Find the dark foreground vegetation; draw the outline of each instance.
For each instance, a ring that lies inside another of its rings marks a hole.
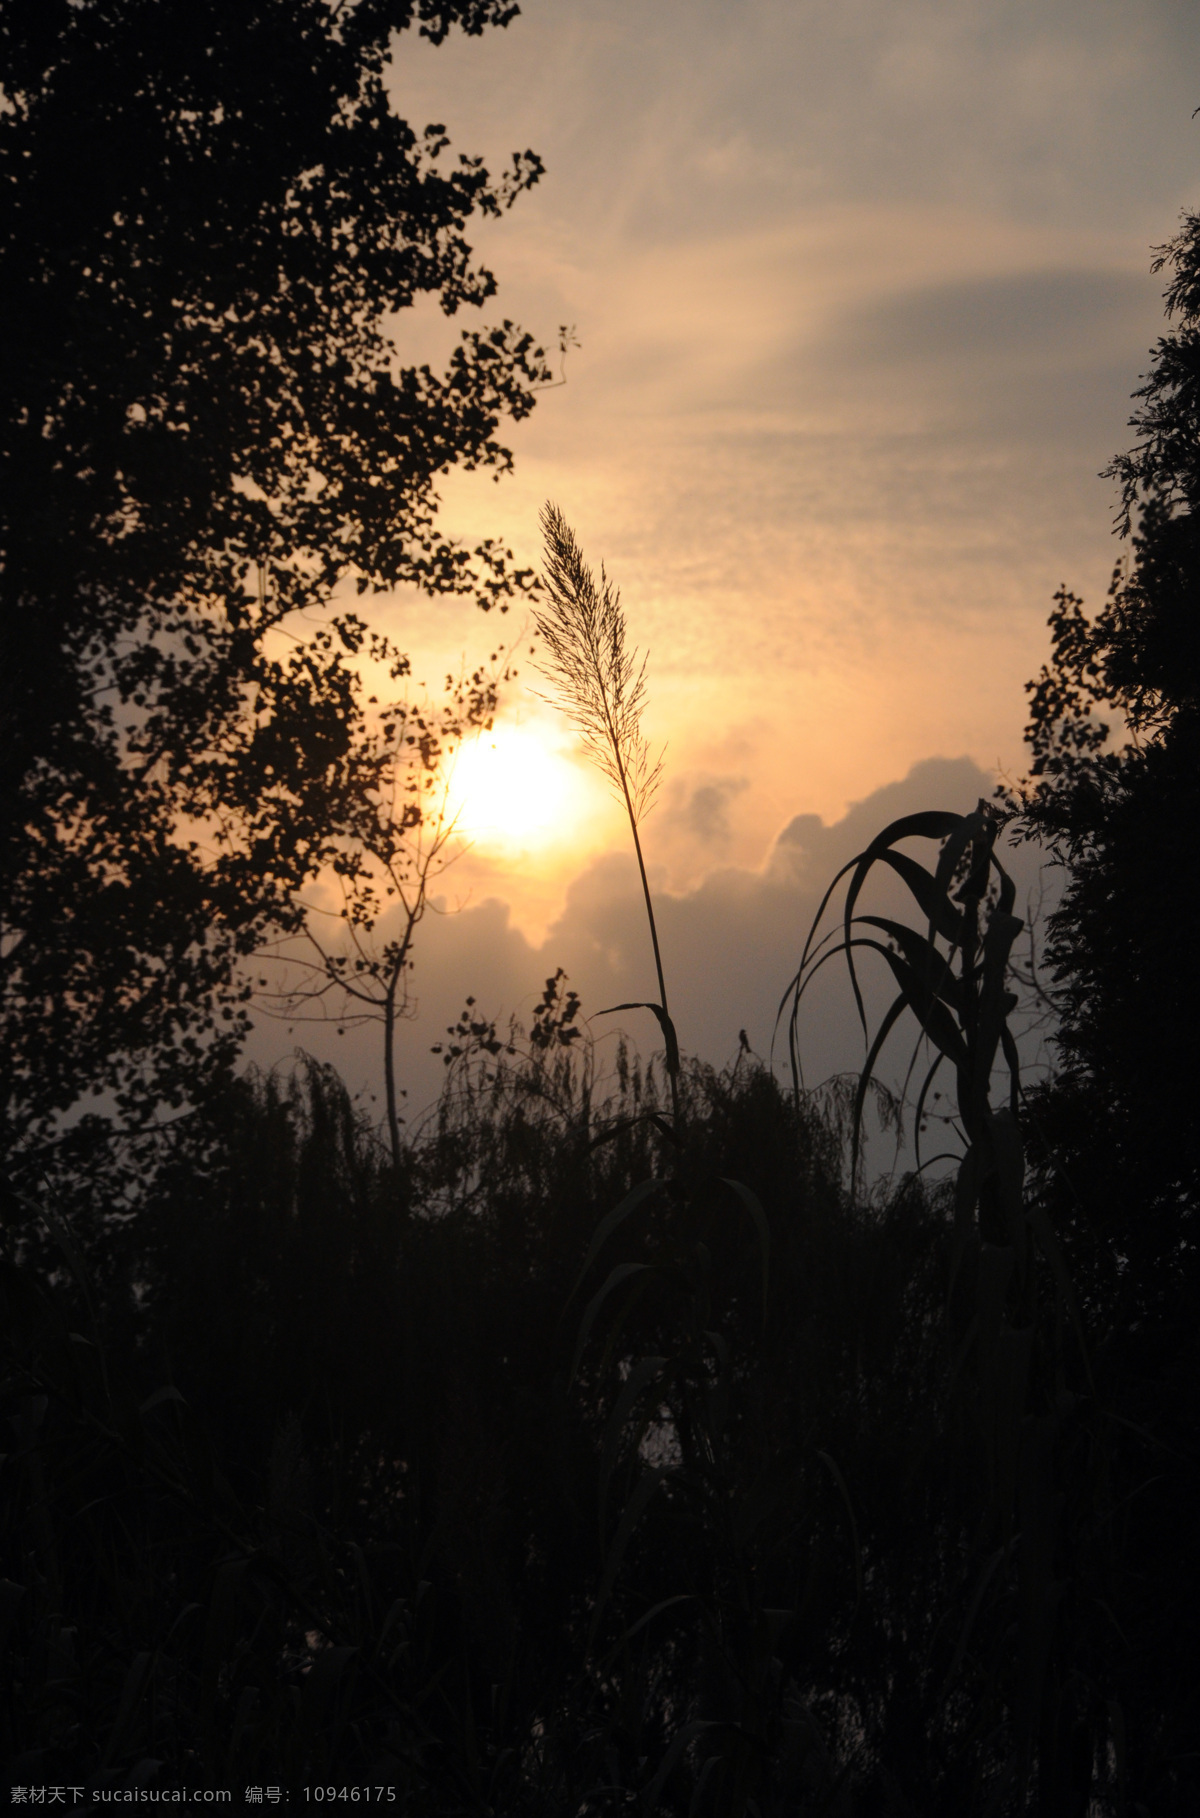
[[[838,1101],[796,1103],[761,1066],[683,1069],[687,1142],[677,1151],[651,1119],[656,1084],[624,1057],[602,1103],[560,994],[524,1054],[492,1056],[488,1030],[456,1060],[439,1115],[397,1173],[333,1074],[313,1064],[239,1082],[175,1143],[133,1220],[37,1217],[26,1200],[9,1206],[5,1294],[4,1624],[11,1692],[4,1732],[10,1782],[107,1786],[387,1784],[412,1813],[909,1813],[1196,1810],[1196,1326],[1139,1338],[1100,1303],[1076,1308],[1048,1262],[1030,1274],[1022,1325],[1008,1323],[1014,1249],[956,1239],[952,1187],[926,1192],[914,1180],[867,1203],[846,1192]],[[1076,1316],[1096,1335],[1085,1357]]]

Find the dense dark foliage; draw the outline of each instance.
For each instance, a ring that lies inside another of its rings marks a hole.
[[[393,34],[413,27],[432,37],[506,24],[517,8],[479,0],[4,0],[0,8],[0,321],[0,724],[3,736],[0,1099],[9,1143],[45,1139],[83,1094],[102,1091],[128,1124],[181,1104],[229,1069],[245,1029],[238,962],[272,929],[296,925],[296,888],[326,861],[382,758],[367,741],[356,656],[372,654],[402,675],[404,661],[333,597],[340,582],[474,594],[487,606],[528,585],[498,546],[459,550],[437,530],[435,481],[454,464],[506,470],[497,423],[527,414],[545,369],[540,350],[510,324],[464,332],[443,376],[404,364],[391,319],[427,294],[449,315],[495,292],[463,236],[473,215],[498,213],[541,173],[531,152],[496,182],[475,158],[452,158],[442,126],[415,130],[391,111],[384,81]]]
[[[1195,1082],[1195,1039],[1200,1020],[1200,946],[1195,937],[1200,868],[1195,829],[1200,823],[1200,534],[1200,443],[1196,431],[1200,386],[1200,216],[1191,215],[1157,262],[1171,273],[1166,305],[1177,326],[1159,342],[1132,421],[1139,440],[1110,470],[1121,482],[1126,526],[1136,513],[1131,557],[1116,569],[1106,605],[1093,621],[1064,588],[1051,619],[1054,656],[1031,691],[1032,774],[1022,804],[1024,829],[1049,845],[1065,866],[1065,892],[1051,921],[1045,957],[1055,996],[1060,1070],[1036,1108],[1049,1181],[1080,1242],[1079,1262],[1095,1279],[1096,1296],[1119,1323],[1180,1319],[1180,1295],[1197,1308],[1197,1217],[1200,1206],[1200,1123]],[[1114,749],[1109,737],[1114,717],[1123,742]]]
[[[836,1102],[796,1104],[761,1067],[683,1070],[684,1150],[670,1140],[657,1081],[622,1052],[612,1079],[598,1081],[562,981],[553,981],[528,1049],[468,1022],[438,1111],[397,1172],[331,1072],[316,1066],[238,1084],[178,1141],[135,1222],[102,1221],[83,1260],[54,1209],[9,1206],[4,1397],[13,1432],[3,1523],[10,1783],[151,1784],[388,1783],[409,1812],[945,1813],[1028,1810],[1019,1769],[1030,1675],[1064,1736],[1040,1736],[1039,1813],[1084,1813],[1087,1796],[1139,1791],[1155,1813],[1190,1811],[1187,1683],[1150,1709],[1139,1679],[1177,1617],[1145,1602],[1112,1428],[1078,1392],[1081,1353],[1052,1290],[1023,1333],[1004,1323],[1005,1250],[958,1242],[950,1202],[909,1182],[869,1206],[847,1198]],[[994,1300],[997,1373],[964,1306]],[[60,1242],[57,1271],[38,1259],[48,1235]],[[1003,1533],[1010,1497],[1025,1531]]]
[[[1125,528],[1136,512],[1132,559],[1118,565],[1104,609],[1090,621],[1073,593],[1058,593],[1051,625],[1054,658],[1031,689],[1033,770],[1022,799],[1022,828],[1049,846],[1065,867],[1065,892],[1050,925],[1045,960],[1055,999],[1060,1070],[1034,1107],[1047,1185],[1076,1237],[1076,1254],[1106,1323],[1175,1324],[1197,1300],[1196,1225],[1200,1194],[1194,1036],[1200,1015],[1200,947],[1194,939],[1200,875],[1194,828],[1200,823],[1200,639],[1196,634],[1196,601],[1200,596],[1200,445],[1196,440],[1196,390],[1200,384],[1200,216],[1190,216],[1157,261],[1172,270],[1166,305],[1179,324],[1159,342],[1133,423],[1139,442],[1111,468],[1124,490]],[[1111,745],[1112,714],[1126,742]]]
[[[1200,1136],[1195,1057],[1200,1014],[1200,950],[1196,922],[1200,890],[1200,637],[1200,516],[1200,217],[1192,214],[1158,257],[1173,327],[1158,343],[1131,422],[1138,441],[1110,470],[1119,483],[1131,552],[1116,568],[1106,604],[1093,619],[1065,588],[1051,618],[1053,658],[1031,690],[1032,774],[1021,791],[1019,829],[1045,843],[1063,866],[1064,894],[1049,923],[1044,976],[1054,1005],[1059,1063],[1053,1080],[1026,1098],[1024,1113],[1038,1193],[1064,1240],[1095,1343],[1097,1393],[1122,1423],[1113,1461],[1121,1514],[1115,1530],[1122,1603],[1141,1612],[1118,1646],[1131,1731],[1166,1754],[1194,1760],[1200,1731],[1200,1691],[1193,1640],[1200,1601],[1200,1574],[1185,1535],[1193,1520],[1200,1449],[1194,1394],[1200,1309]]]
[[[179,1146],[139,1220],[92,1246],[102,1310],[93,1324],[78,1286],[34,1287],[27,1266],[8,1269],[8,1410],[18,1422],[5,1529],[15,1695],[7,1740],[13,1780],[120,1779],[151,1758],[166,1781],[382,1778],[405,1787],[413,1812],[609,1810],[618,1789],[656,1786],[665,1809],[688,1809],[700,1737],[712,1811],[823,1809],[910,1780],[960,1811],[975,1769],[953,1737],[953,1706],[928,1734],[911,1723],[950,1666],[963,1614],[957,1560],[970,1518],[943,1431],[945,1222],[915,1189],[878,1214],[852,1214],[838,1185],[839,1143],[815,1107],[799,1114],[761,1069],[685,1075],[690,1151],[678,1165],[655,1124],[656,1085],[623,1057],[612,1100],[600,1105],[584,1053],[561,1045],[517,1058],[462,1055],[436,1120],[397,1179],[330,1074],[309,1064],[287,1080],[244,1081]],[[616,1322],[600,1316],[569,1380],[586,1309],[612,1270],[647,1282]],[[595,1265],[579,1278],[595,1229],[631,1187],[654,1179]],[[772,1207],[768,1256],[746,1194]]]

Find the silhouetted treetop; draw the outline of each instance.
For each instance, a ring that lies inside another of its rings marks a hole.
[[[1106,472],[1120,482],[1123,510],[1123,528],[1128,532],[1134,507],[1146,496],[1161,495],[1169,505],[1195,511],[1200,502],[1200,214],[1185,211],[1179,232],[1155,252],[1153,272],[1171,271],[1164,297],[1167,318],[1177,322],[1172,332],[1159,338],[1150,371],[1133,397],[1140,403],[1129,424],[1139,436],[1132,450],[1116,457]]]
[[[493,275],[473,262],[462,229],[475,212],[496,213],[541,174],[536,156],[522,153],[497,183],[474,158],[449,162],[442,128],[418,133],[391,112],[383,77],[391,31],[412,18],[412,5],[330,8],[318,0],[199,6],[128,0],[124,4],[7,8],[1,28],[11,111],[0,120],[0,180],[4,181],[5,465],[19,486],[5,526],[6,573],[29,564],[42,596],[47,544],[58,548],[57,572],[172,602],[199,562],[206,582],[240,593],[239,561],[307,556],[330,578],[352,563],[374,582],[463,587],[468,559],[432,534],[431,480],[457,462],[506,467],[510,458],[493,437],[499,415],[526,413],[540,355],[509,326],[463,337],[445,376],[401,365],[388,317],[431,292],[448,314],[494,293]],[[441,6],[430,23],[440,37],[461,10],[471,30],[513,9]],[[119,607],[108,597],[90,608],[107,618]]]

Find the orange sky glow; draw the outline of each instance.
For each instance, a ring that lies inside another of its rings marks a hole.
[[[1097,472],[1128,440],[1129,397],[1161,325],[1161,288],[1148,263],[1197,192],[1200,15],[1169,0],[924,0],[838,0],[528,0],[509,30],[431,48],[407,36],[395,53],[395,106],[417,126],[444,120],[454,146],[501,166],[516,147],[534,146],[547,164],[542,183],[474,237],[499,286],[480,319],[514,318],[551,346],[560,323],[575,327],[563,384],[508,434],[516,472],[501,481],[454,473],[442,488],[444,526],[468,542],[499,534],[530,565],[539,560],[538,511],[551,498],[621,589],[632,639],[649,654],[647,733],[667,750],[664,786],[644,838],[658,888],[694,906],[724,888],[765,889],[783,832],[799,815],[829,827],[928,760],[968,761],[963,781],[1023,767],[1024,684],[1043,662],[1050,597],[1063,580],[1097,605],[1120,547],[1112,538],[1113,489]],[[433,940],[426,979],[435,1024],[470,954],[501,1007],[518,1008],[553,962],[571,965],[582,901],[626,851],[621,817],[546,703],[519,623],[399,595],[375,610],[428,681],[511,638],[521,674],[504,696],[495,736],[462,760],[461,828],[472,844],[438,886],[443,908],[464,910],[464,928]],[[420,310],[395,326],[403,359],[437,361],[469,324]],[[514,940],[525,959],[489,973],[490,955]]]

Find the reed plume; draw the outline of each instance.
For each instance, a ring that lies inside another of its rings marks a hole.
[[[547,502],[540,515],[546,549],[545,578],[550,607],[533,615],[546,652],[539,667],[561,697],[557,702],[572,719],[594,761],[624,802],[634,831],[652,805],[662,774],[661,756],[654,761],[639,723],[645,703],[645,659],[627,647],[625,620],[619,593],[609,582],[602,564],[598,586],[573,533],[557,506]]]
[[[549,605],[532,615],[545,652],[538,666],[555,691],[554,701],[572,720],[594,762],[611,783],[628,814],[646,906],[661,1002],[617,1008],[649,1007],[658,1018],[665,1038],[668,1071],[677,1123],[679,1056],[676,1034],[669,1015],[658,935],[638,826],[652,806],[662,776],[662,755],[654,756],[640,725],[646,698],[645,679],[646,659],[628,645],[619,591],[611,585],[601,564],[599,582],[585,561],[577,539],[557,506],[547,501],[540,514],[546,553],[544,576]]]

